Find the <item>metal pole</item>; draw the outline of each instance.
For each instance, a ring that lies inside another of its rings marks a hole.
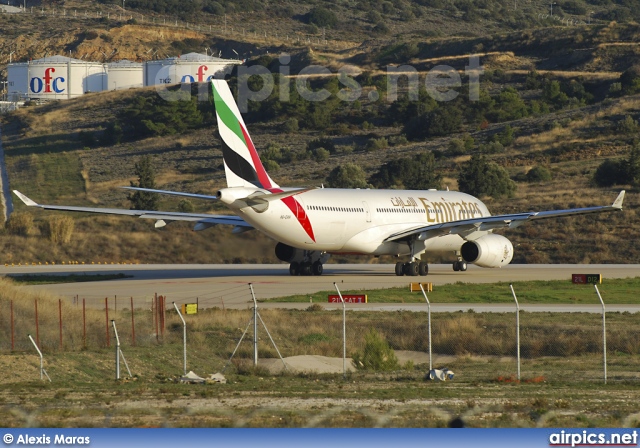
[[[254,342],[253,340],[254,348],[254,366],[257,366],[258,362],[258,342],[257,331],[258,327],[257,312],[257,303],[252,285],[250,282],[249,285],[251,291],[252,297],[254,304],[254,314],[253,318],[254,324]]]
[[[603,300],[596,285],[594,283],[594,287],[601,303],[602,307],[602,314],[603,336],[603,357],[604,379],[604,383],[607,384],[607,360],[606,353],[607,355],[606,338],[606,328],[605,309],[605,305]]]
[[[13,353],[14,349],[14,317],[13,304],[13,300],[11,300],[11,320],[10,324],[11,330],[11,350]]]
[[[134,307],[133,298],[132,295],[130,299],[131,301],[131,314],[132,334],[132,343],[134,347],[136,344],[135,330],[134,311]]]
[[[517,377],[519,381],[521,377],[520,347],[520,339],[519,332],[520,328],[519,315],[519,304],[515,293],[512,284],[510,284],[510,288],[516,305],[516,334],[517,356]]]
[[[109,298],[105,297],[105,308],[106,328],[106,343],[107,347],[110,347],[110,341],[108,323],[109,322],[108,315],[108,299]]]
[[[62,352],[63,344],[63,337],[62,332],[63,334],[62,315],[62,303],[60,298],[59,301],[59,347]]]
[[[338,287],[334,281],[334,286],[341,300],[343,307],[343,378],[346,378],[346,307],[345,302]]]
[[[47,379],[51,382],[51,380],[48,375],[44,369],[43,364],[43,355],[35,341],[33,339],[31,335],[29,333],[28,338],[29,338],[36,349],[40,357],[40,377],[41,381],[43,379],[43,375],[46,375]]]
[[[172,302],[174,306],[175,309],[183,323],[183,357],[184,375],[186,375],[187,371],[187,354],[186,335],[187,337],[186,328],[186,323],[184,319],[175,302]]]
[[[86,302],[84,297],[83,299],[83,309],[82,307],[83,313],[83,348],[86,348]]]
[[[428,338],[429,360],[429,371],[431,371],[433,367],[432,366],[432,341],[431,318],[431,313],[430,302],[422,285],[422,283],[419,283],[421,289],[425,299],[428,305]]]
[[[115,353],[116,363],[116,380],[120,380],[120,343],[116,327],[115,320],[111,320],[116,340],[116,349]]]
[[[36,333],[36,341],[39,346],[39,325],[38,312],[37,299],[34,300],[35,306],[35,313]]]

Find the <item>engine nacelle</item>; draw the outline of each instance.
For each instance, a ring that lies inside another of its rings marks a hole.
[[[482,267],[493,268],[501,267],[509,264],[513,257],[513,245],[508,239],[500,235],[492,234],[488,234],[478,239],[465,242],[461,248],[461,256],[465,261]]]
[[[278,243],[275,248],[275,254],[278,259],[282,261],[291,263],[295,261],[299,262],[303,261],[304,257],[304,250],[292,247],[283,243]]]

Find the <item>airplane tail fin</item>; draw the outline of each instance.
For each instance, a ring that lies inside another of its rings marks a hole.
[[[222,141],[223,156],[226,178],[228,187],[256,187],[266,189],[278,188],[278,186],[268,175],[260,159],[228,85],[225,80],[213,79],[211,81],[219,133]]]

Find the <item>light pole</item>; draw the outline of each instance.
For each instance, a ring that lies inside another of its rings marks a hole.
[[[10,52],[10,59],[9,63],[12,63],[12,55],[16,52],[14,51],[12,52]]]
[[[557,3],[555,2],[551,2],[550,5],[550,15],[553,16],[553,5]]]
[[[125,9],[125,0],[123,0],[122,3],[122,8],[124,12]]]
[[[591,10],[588,14],[588,23],[590,26],[590,20],[591,14],[594,14],[593,10],[592,12]]]

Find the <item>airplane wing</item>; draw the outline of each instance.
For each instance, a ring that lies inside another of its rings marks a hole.
[[[48,210],[59,210],[81,212],[124,215],[156,220],[155,227],[162,227],[172,221],[188,221],[195,222],[194,231],[203,230],[217,224],[225,224],[237,226],[234,230],[236,233],[251,229],[254,227],[238,216],[234,215],[218,215],[190,213],[124,209],[51,205],[45,205],[37,203],[18,191],[13,190],[24,204],[31,207],[36,207]]]
[[[211,200],[215,200],[219,199],[215,196],[181,192],[166,190],[152,189],[137,187],[129,187],[125,186],[119,188],[123,189],[137,191],[147,192],[154,193],[172,195],[193,198]]]
[[[422,240],[449,234],[458,234],[465,237],[476,231],[487,231],[502,228],[515,228],[529,221],[566,216],[605,212],[622,210],[625,192],[623,189],[611,206],[599,206],[584,208],[535,212],[529,212],[514,214],[507,214],[460,220],[426,226],[422,226],[393,234],[386,238],[384,242],[415,238]]]

